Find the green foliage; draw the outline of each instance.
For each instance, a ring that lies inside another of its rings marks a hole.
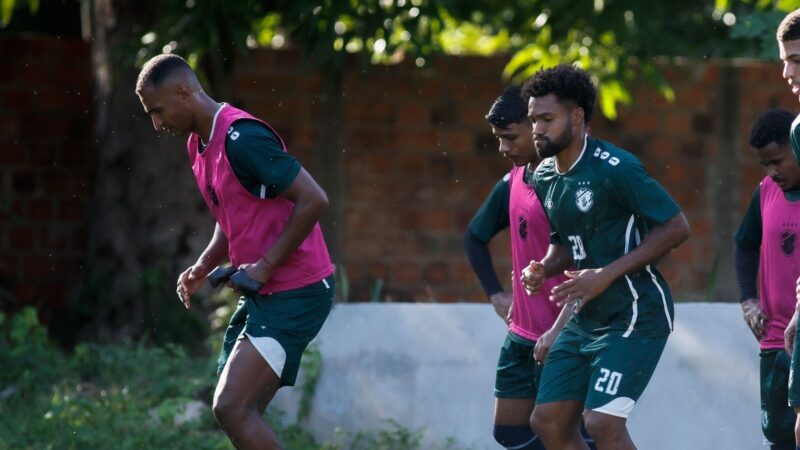
[[[297,414],[297,421],[300,422],[308,418],[311,411],[311,407],[321,371],[322,361],[322,356],[320,350],[316,345],[312,344],[305,349],[301,362],[301,366],[303,369],[305,378],[300,387],[301,393],[300,403]]]
[[[0,29],[8,26],[14,13],[14,9],[26,5],[31,13],[33,14],[38,11],[40,2],[39,0],[25,0],[21,1],[13,0],[0,0]]]
[[[0,402],[0,449],[146,449],[229,450],[234,448],[216,423],[208,404],[216,381],[214,360],[206,356],[191,357],[180,346],[114,345],[81,344],[70,354],[64,354],[50,342],[43,327],[38,322],[35,310],[29,307],[10,317],[0,313]],[[298,425],[285,425],[282,412],[268,407],[267,419],[288,450],[330,450],[363,449],[408,450],[421,448],[422,431],[409,431],[391,420],[389,428],[376,432],[337,432],[335,442],[318,444],[308,432]],[[316,385],[321,359],[318,349],[314,348],[304,356],[304,370],[309,374],[308,383]],[[194,419],[175,420],[186,414],[189,405],[201,405]],[[302,389],[313,397],[313,389],[304,384]],[[453,448],[449,441],[440,449]]]

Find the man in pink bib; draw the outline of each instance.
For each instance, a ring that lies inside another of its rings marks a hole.
[[[770,443],[772,450],[793,450],[795,414],[787,402],[790,358],[784,348],[784,333],[795,310],[794,280],[800,271],[800,251],[797,247],[800,230],[800,169],[792,155],[789,140],[790,130],[794,115],[787,110],[773,109],[760,116],[752,128],[750,142],[767,174],[756,188],[747,211],[736,234],[736,272],[741,294],[740,298],[744,318],[760,345],[761,423],[764,436]]]
[[[318,221],[328,204],[325,192],[287,151],[284,141],[268,124],[239,109],[212,99],[203,90],[195,74],[185,60],[175,55],[160,55],[146,62],[138,77],[136,91],[156,130],[188,135],[188,157],[202,196],[217,222],[213,237],[196,262],[178,277],[177,294],[188,309],[192,295],[202,286],[208,274],[226,259],[259,286],[254,292],[242,297],[226,332],[219,364],[220,376],[214,396],[213,411],[222,428],[237,448],[281,448],[278,439],[263,418],[264,410],[280,387],[294,384],[303,351],[320,330],[332,306],[334,288],[333,269]]]
[[[520,276],[531,260],[539,260],[547,254],[550,238],[550,224],[532,186],[526,180],[539,162],[533,140],[526,102],[519,86],[510,86],[496,99],[485,117],[497,139],[499,152],[513,164],[511,170],[498,182],[471,221],[464,235],[464,246],[472,266],[497,313],[509,323],[508,331],[498,359],[494,392],[495,398],[494,427],[493,434],[498,443],[507,449],[524,450],[541,450],[545,447],[530,427],[530,419],[537,395],[542,368],[551,345],[571,315],[571,306],[560,309],[548,300],[546,292],[565,280],[564,275],[548,279],[539,294],[529,295],[520,282]],[[488,246],[489,241],[504,228],[510,229],[513,274],[511,294],[504,292],[495,272]],[[591,449],[595,448],[591,439],[584,431],[584,438]]]

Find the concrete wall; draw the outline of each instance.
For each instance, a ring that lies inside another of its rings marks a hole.
[[[455,438],[456,448],[499,449],[491,435],[492,424],[494,372],[499,349],[505,334],[504,326],[488,304],[341,304],[336,307],[316,341],[322,355],[322,367],[308,425],[319,439],[331,439],[336,427],[352,432],[387,427],[386,419],[393,419],[411,430],[425,430],[425,449],[443,445],[447,437]],[[650,450],[756,449],[761,448],[757,344],[743,322],[738,304],[684,303],[676,306],[676,327],[652,381],[629,420],[629,428],[638,448]],[[273,404],[287,412],[287,418],[295,417],[300,389],[283,389]]]

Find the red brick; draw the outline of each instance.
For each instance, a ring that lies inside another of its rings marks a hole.
[[[447,136],[446,150],[455,152],[459,154],[469,153],[474,147],[475,137],[473,133],[461,131],[451,131]]]
[[[38,184],[34,172],[29,170],[20,170],[14,172],[12,176],[12,191],[19,194],[26,194],[36,191]]]
[[[418,102],[407,102],[399,105],[397,112],[397,126],[411,125],[426,124],[430,121],[430,110],[425,104]]]
[[[85,207],[84,203],[77,200],[68,199],[58,200],[57,206],[59,219],[66,221],[78,222],[84,219],[85,211]]]
[[[453,225],[453,212],[448,208],[441,208],[437,209],[429,210],[422,214],[422,228],[428,231],[446,231],[452,229]]]
[[[53,202],[49,199],[43,199],[33,199],[29,200],[27,210],[29,218],[38,221],[48,220],[53,218]]]
[[[34,236],[34,231],[30,226],[15,225],[11,227],[9,234],[9,242],[13,250],[22,252],[26,252],[35,248],[36,244]]]
[[[11,166],[24,165],[29,162],[29,148],[28,144],[5,142],[0,141],[0,168],[7,168]]]

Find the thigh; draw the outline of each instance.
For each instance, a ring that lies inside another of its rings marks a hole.
[[[539,380],[542,366],[533,357],[535,342],[519,337],[509,332],[500,350],[497,366],[494,394],[497,399],[531,399],[536,397]]]
[[[233,348],[221,374],[215,391],[215,403],[242,405],[263,409],[270,401],[280,386],[280,380],[278,376],[248,339],[244,338],[237,341]]]
[[[282,386],[291,386],[295,383],[303,352],[311,341],[319,332],[331,309],[334,289],[332,277],[324,282],[318,282],[300,289],[263,296],[258,296],[247,301],[247,321],[244,332],[256,349],[279,377]]]
[[[667,337],[653,338],[626,338],[616,335],[606,335],[595,341],[584,349],[588,354],[592,355],[591,372],[585,404],[587,409],[622,418],[627,418],[652,377],[666,343]]]
[[[539,404],[554,402],[571,401],[577,402],[582,405],[586,395],[590,370],[589,358],[581,352],[581,348],[586,345],[588,339],[566,328],[559,335],[548,353],[542,372],[536,399],[537,409]]]

